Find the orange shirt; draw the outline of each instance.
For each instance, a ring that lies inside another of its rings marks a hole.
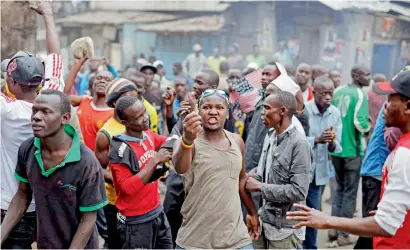
[[[79,105],[77,110],[77,114],[79,121],[82,133],[84,140],[84,144],[93,151],[95,150],[96,138],[97,133],[103,126],[107,120],[113,117],[114,111],[112,108],[96,108],[92,102],[92,97],[87,97],[83,98]]]

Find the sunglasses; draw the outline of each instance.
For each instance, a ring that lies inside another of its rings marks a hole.
[[[228,103],[229,103],[228,98],[228,96],[225,91],[216,89],[208,89],[204,91],[199,99],[199,103],[201,102],[203,98],[216,94],[221,97],[225,99],[227,102]]]

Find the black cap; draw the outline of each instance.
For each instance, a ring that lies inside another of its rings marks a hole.
[[[381,94],[399,94],[410,99],[410,70],[406,70],[401,72],[394,77],[393,78],[391,82],[381,82],[373,84],[373,89],[376,93]]]
[[[142,72],[146,69],[150,69],[153,70],[154,74],[158,73],[157,72],[156,66],[155,68],[154,66],[150,64],[145,64],[147,65],[143,65],[140,70],[140,72]]]
[[[24,85],[32,86],[36,86],[41,84],[44,77],[44,70],[43,65],[40,59],[36,56],[27,52],[23,51],[19,51],[10,59],[3,60],[1,64],[1,68],[2,72],[6,72],[11,78],[19,84]]]

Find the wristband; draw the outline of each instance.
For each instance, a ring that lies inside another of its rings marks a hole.
[[[181,139],[181,146],[186,149],[192,149],[193,145],[194,144],[189,144],[191,145],[184,143],[183,139]]]

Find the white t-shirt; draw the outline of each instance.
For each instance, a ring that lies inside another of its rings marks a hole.
[[[18,152],[21,143],[30,138],[33,137],[33,131],[31,125],[32,103],[21,100],[17,100],[2,93],[0,96],[0,160],[1,182],[1,209],[8,210],[11,201],[18,189],[19,182],[14,176]],[[62,59],[60,55],[54,54],[49,54],[45,62],[45,81],[43,89],[51,88],[61,90],[64,88],[64,82],[60,80],[62,77]],[[31,212],[35,210],[34,197],[26,212]]]

